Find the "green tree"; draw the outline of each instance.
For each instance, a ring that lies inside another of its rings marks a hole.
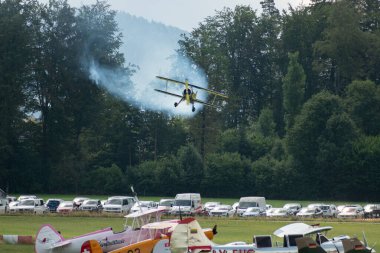
[[[323,33],[323,39],[315,43],[315,47],[316,57],[315,62],[316,70],[322,73],[327,73],[328,79],[324,80],[328,83],[328,88],[333,92],[337,94],[342,94],[345,88],[352,80],[359,79],[365,79],[370,76],[367,69],[368,59],[367,53],[373,45],[374,35],[367,32],[362,31],[360,25],[360,14],[352,5],[349,1],[338,1],[331,6],[331,12],[328,18],[328,25]]]
[[[287,73],[283,79],[283,96],[284,96],[283,100],[285,112],[285,118],[286,126],[288,129],[292,127],[294,123],[295,118],[300,111],[304,100],[305,83],[306,77],[304,71],[302,67],[298,62],[298,58],[299,52],[289,53],[289,64]]]
[[[23,120],[27,120],[28,115],[30,115],[31,109],[28,105],[26,90],[27,84],[30,80],[29,75],[31,74],[29,70],[30,64],[32,60],[30,43],[32,36],[29,26],[31,12],[33,12],[34,4],[27,1],[18,0],[14,1],[7,0],[0,2],[0,93],[0,185],[13,191],[20,187],[17,182],[17,176],[15,172],[19,170],[17,163],[24,158],[21,155],[25,149],[22,142],[22,135],[25,134],[25,138],[32,137],[23,132],[27,125]],[[34,167],[31,163],[30,168]],[[34,149],[29,151],[33,153]]]
[[[200,192],[200,183],[204,175],[204,171],[203,162],[201,157],[199,153],[194,146],[190,145],[186,145],[179,148],[177,152],[177,157],[180,169],[183,173],[181,176],[181,187],[182,191],[187,191],[185,190],[191,189],[196,192]]]
[[[235,197],[247,194],[254,194],[255,190],[252,178],[250,161],[237,153],[224,153],[220,154],[209,154],[206,158],[206,167],[205,176],[202,184],[205,193],[209,196],[226,196]]]
[[[288,130],[287,141],[287,146],[289,153],[294,159],[294,164],[298,181],[302,183],[299,190],[306,196],[311,193],[314,196],[327,196],[334,193],[327,190],[335,183],[336,177],[332,174],[338,169],[342,169],[344,163],[342,162],[348,150],[350,150],[352,143],[358,136],[355,126],[350,118],[344,113],[342,100],[338,97],[327,92],[321,92],[314,96],[308,101],[304,105],[292,128]],[[310,185],[316,185],[319,187],[307,187]]]
[[[371,81],[367,80],[368,81],[354,81],[347,87],[346,92],[345,102],[348,112],[359,128],[367,135],[376,135],[380,134],[380,117],[379,113],[380,109],[380,88]]]

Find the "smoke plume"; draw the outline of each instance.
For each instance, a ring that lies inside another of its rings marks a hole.
[[[181,95],[185,86],[164,81],[156,78],[157,75],[162,76],[181,81],[187,79],[190,83],[207,88],[207,80],[204,71],[195,64],[189,59],[181,55],[176,52],[177,42],[180,34],[180,30],[176,29],[178,32],[174,37],[172,42],[167,40],[174,35],[168,35],[167,29],[163,29],[160,34],[160,30],[155,29],[155,34],[150,33],[151,26],[164,26],[160,24],[152,23],[148,27],[145,20],[141,29],[135,29],[139,22],[134,19],[134,30],[125,26],[131,25],[131,16],[123,24],[123,19],[119,16],[118,20],[121,31],[125,34],[124,43],[122,50],[125,56],[126,62],[137,65],[136,73],[131,74],[123,68],[113,69],[103,67],[93,60],[88,63],[89,76],[96,84],[105,88],[112,94],[140,109],[164,112],[171,116],[178,115],[189,117],[195,115],[191,111],[191,106],[187,106],[185,101],[175,108],[174,103],[179,101],[179,98],[159,93],[153,90],[158,89]],[[207,94],[201,91],[197,93],[197,98],[201,100],[207,100]],[[202,109],[202,104],[196,104],[196,112]]]

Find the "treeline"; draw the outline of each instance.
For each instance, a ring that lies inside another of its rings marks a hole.
[[[183,35],[178,53],[190,57],[205,70],[211,87],[229,95],[227,103],[220,102],[221,110],[205,108],[192,119],[182,119],[136,108],[112,96],[89,80],[85,63],[89,55],[104,67],[122,67],[126,75],[133,75],[133,69],[125,67],[123,55],[119,53],[121,37],[114,19],[115,13],[103,2],[72,9],[64,0],[55,0],[46,5],[34,1],[6,0],[0,2],[0,186],[12,192],[26,192],[127,194],[132,183],[140,194],[173,195],[178,192],[201,192],[203,196],[234,197],[245,195],[262,195],[269,198],[302,199],[378,200],[380,189],[380,71],[380,2],[376,0],[312,0],[310,6],[293,8],[281,13],[276,9],[273,0],[263,0],[261,14],[246,6],[239,6],[232,10],[227,8],[206,19],[188,35]]]

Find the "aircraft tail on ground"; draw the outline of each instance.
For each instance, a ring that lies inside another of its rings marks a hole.
[[[312,239],[308,237],[301,237],[295,239],[297,245],[298,251],[298,253],[326,253],[326,251],[318,244]]]
[[[187,218],[179,222],[179,223],[175,228],[171,236],[170,244],[171,252],[174,253],[186,253],[190,252],[197,253],[201,251],[211,251],[213,243],[209,239],[205,234],[199,224],[195,219],[191,218]]]
[[[359,239],[355,238],[352,238],[348,239],[344,239],[342,240],[344,251],[346,253],[371,253],[372,250],[367,248]]]
[[[35,243],[35,252],[38,253],[44,253],[51,252],[52,247],[56,244],[64,241],[64,239],[59,232],[54,229],[51,225],[42,225],[38,232],[37,233]]]

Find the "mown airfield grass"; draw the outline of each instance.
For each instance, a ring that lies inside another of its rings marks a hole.
[[[42,216],[38,215],[4,215],[0,216],[0,234],[35,235],[39,228],[43,224],[50,224],[62,233],[65,239],[102,228],[111,227],[117,232],[122,230],[125,223],[125,218],[117,215],[107,216],[89,214],[85,214],[63,215],[50,214]],[[253,235],[260,235],[271,234],[277,229],[287,224],[295,222],[295,218],[284,219],[252,218],[247,219],[234,217],[228,218],[202,217],[197,218],[202,227],[213,227],[216,223],[218,226],[218,233],[214,240],[217,243],[225,243],[233,241],[241,241],[252,242]],[[356,235],[362,240],[362,231],[365,231],[367,239],[371,246],[380,240],[380,221],[373,220],[347,221],[343,221],[336,219],[315,219],[302,221],[311,224],[319,223],[322,226],[332,225],[333,230],[328,233],[329,237],[345,234],[352,236]],[[0,244],[0,253],[10,252],[25,253],[33,253],[35,248],[31,245],[14,245]],[[281,242],[281,240],[273,236],[273,240]],[[380,247],[376,244],[375,249],[379,251]]]

